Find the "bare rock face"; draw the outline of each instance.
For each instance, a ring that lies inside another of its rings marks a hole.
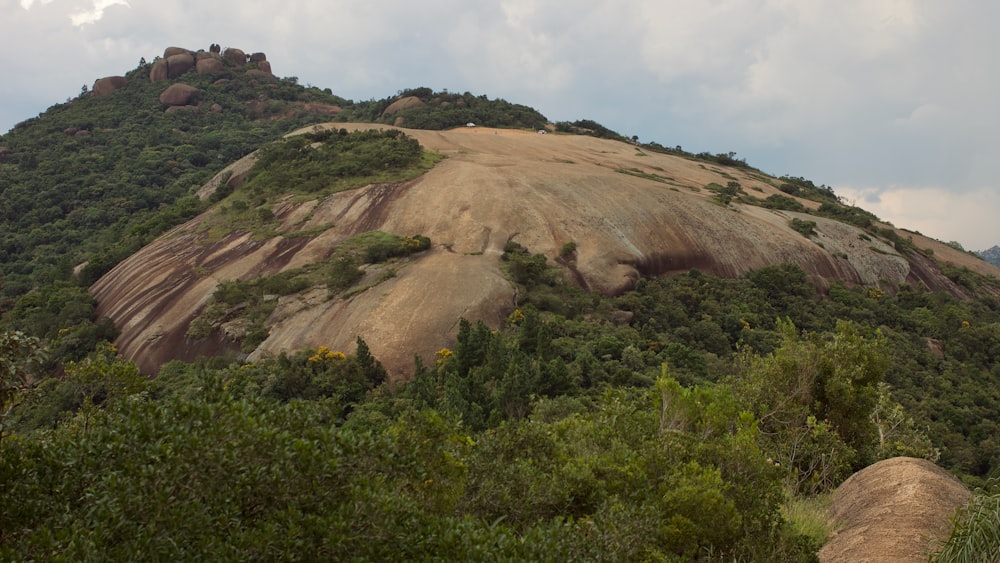
[[[158,59],[153,64],[150,71],[150,81],[153,82],[165,81],[169,79],[167,59]]]
[[[168,68],[168,78],[172,79],[178,77],[194,68],[195,63],[194,56],[189,53],[180,53],[169,57],[166,59]]]
[[[423,107],[425,104],[421,99],[415,96],[408,96],[399,99],[393,102],[383,111],[383,115],[386,116],[392,115],[399,111],[407,109]]]
[[[185,106],[195,103],[198,95],[200,91],[196,87],[181,83],[175,83],[166,88],[159,98],[160,102],[172,106]]]
[[[249,60],[254,63],[258,63],[263,62],[267,60],[265,53],[261,52],[257,52],[252,54],[251,53]]]
[[[185,54],[191,54],[191,51],[185,48],[172,46],[173,47],[167,47],[164,51],[163,58],[168,59],[174,55]]]
[[[272,71],[271,66],[269,61],[263,60],[265,61],[260,61],[256,63],[257,65],[257,69],[268,74],[273,74]]]
[[[406,130],[426,148],[448,156],[422,177],[401,185],[373,185],[312,200],[297,198],[275,203],[272,209],[283,233],[314,231],[314,236],[255,238],[252,233],[234,232],[221,239],[208,239],[199,217],[163,236],[114,268],[92,287],[99,313],[113,319],[122,332],[116,343],[124,356],[137,362],[145,373],[153,373],[165,362],[205,353],[203,343],[186,340],[185,333],[221,281],[257,278],[320,261],[331,255],[339,243],[358,233],[375,230],[404,235],[422,234],[432,239],[433,248],[394,265],[395,276],[383,276],[376,265],[366,275],[365,290],[344,299],[317,299],[309,292],[283,297],[267,323],[271,333],[250,358],[321,345],[350,353],[359,335],[396,379],[412,374],[414,352],[430,359],[439,348],[452,345],[459,317],[499,327],[513,308],[513,289],[501,273],[500,260],[505,244],[512,239],[555,262],[565,244],[576,243],[575,263],[564,268],[565,275],[583,287],[609,294],[627,291],[642,277],[687,272],[692,268],[723,277],[738,277],[765,266],[784,263],[799,264],[817,286],[836,279],[850,285],[926,281],[930,289],[950,289],[946,277],[901,255],[892,246],[853,227],[828,219],[740,204],[721,206],[706,185],[734,180],[761,200],[780,191],[754,171],[700,166],[698,162],[664,154],[636,154],[634,145],[590,137],[464,127],[449,131]],[[248,156],[198,191],[201,198],[238,180],[254,162]],[[793,217],[815,221],[816,236],[808,239],[788,226]],[[322,127],[356,129],[388,128],[382,125],[337,123]],[[944,244],[934,248],[934,257],[949,256]],[[619,171],[642,170],[647,176]]]
[[[122,76],[111,76],[96,80],[91,91],[97,96],[103,96],[108,95],[117,90],[127,86],[128,82],[126,78]]]
[[[233,48],[226,48],[222,55],[224,59],[240,67],[246,64],[247,60],[245,52],[239,49]]]
[[[926,460],[902,457],[881,461],[854,474],[836,490],[830,510],[831,519],[838,527],[819,554],[821,563],[869,563],[927,561],[934,541],[946,539],[951,528],[950,519],[957,508],[968,501],[971,494],[965,486],[946,471]]]
[[[204,58],[197,61],[196,66],[196,72],[199,74],[213,74],[221,72],[224,70],[224,66],[221,60],[214,58]]]

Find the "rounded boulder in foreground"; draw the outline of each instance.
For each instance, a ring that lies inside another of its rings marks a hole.
[[[899,457],[880,461],[854,474],[835,490],[829,516],[837,528],[819,554],[821,563],[873,563],[926,561],[935,541],[947,539],[951,529],[951,519],[957,508],[965,504],[971,495],[968,489],[948,472],[927,460],[905,457]]]

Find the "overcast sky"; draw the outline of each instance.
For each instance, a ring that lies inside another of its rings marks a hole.
[[[536,108],[551,120],[593,119],[623,134],[695,152],[734,152],[768,174],[800,176],[833,187],[838,195],[900,226],[978,251],[1000,243],[1000,177],[995,169],[1000,151],[1000,32],[1000,2],[993,0],[470,0],[283,0],[0,0],[0,132],[79,93],[82,85],[135,68],[141,56],[151,61],[169,45],[204,50],[212,43],[266,53],[274,72],[355,100],[389,97],[401,89],[420,86],[499,97]]]

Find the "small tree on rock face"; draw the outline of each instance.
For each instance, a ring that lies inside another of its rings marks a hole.
[[[382,383],[387,379],[387,372],[380,362],[372,356],[366,342],[359,336],[356,341],[357,345],[356,357],[357,361],[361,368],[363,376],[371,383],[372,387],[376,387]]]
[[[14,406],[20,399],[24,390],[29,386],[28,377],[31,362],[37,359],[40,349],[40,344],[38,338],[27,336],[22,331],[0,331],[0,445],[2,445],[6,417]]]

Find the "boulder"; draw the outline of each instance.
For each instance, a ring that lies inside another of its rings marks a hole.
[[[233,48],[226,48],[222,55],[224,59],[236,65],[241,66],[246,65],[247,59],[245,52],[239,49]]]
[[[197,88],[183,83],[176,83],[169,86],[159,97],[160,102],[172,106],[184,106],[193,104],[197,101],[197,97],[200,92]]]
[[[116,90],[127,86],[127,79],[122,76],[112,76],[99,79],[95,82],[92,90],[95,96],[104,96],[110,94]]]
[[[214,44],[214,43],[210,45],[209,52],[215,54],[220,54],[221,50],[221,46],[218,44]]]
[[[222,72],[224,69],[224,65],[221,60],[213,58],[207,58],[196,61],[196,70],[198,74],[210,74]]]
[[[221,60],[221,56],[215,54],[210,52],[204,51],[198,51],[195,55],[196,62],[204,59],[215,58]]]
[[[68,127],[63,130],[63,133],[68,136],[74,136],[79,130],[78,128],[74,127]]]
[[[421,99],[415,96],[408,96],[399,99],[391,103],[383,112],[383,116],[388,116],[402,110],[422,107],[426,105]]]
[[[265,72],[269,74],[273,74],[271,68],[270,61],[261,61],[257,63],[257,69],[261,71]]]
[[[169,78],[168,73],[168,67],[166,59],[158,59],[153,64],[150,71],[150,81],[153,82],[165,81]]]
[[[267,59],[265,54],[261,52],[257,52],[250,55],[250,62],[258,63],[266,61]]]
[[[221,105],[217,103],[213,103],[208,110],[212,113],[217,113],[221,111],[223,109]]]
[[[191,52],[187,49],[179,47],[169,47],[164,50],[163,58],[168,59],[173,56],[180,54],[190,54]]]
[[[195,65],[194,56],[189,53],[180,53],[167,58],[168,77],[172,79],[178,77],[192,69]]]
[[[818,555],[822,563],[875,561],[884,562],[925,561],[934,541],[947,539],[955,510],[969,500],[971,493],[963,484],[945,470],[926,460],[906,457],[900,457],[880,461],[856,473],[839,486],[831,499],[830,520],[837,528]]]

